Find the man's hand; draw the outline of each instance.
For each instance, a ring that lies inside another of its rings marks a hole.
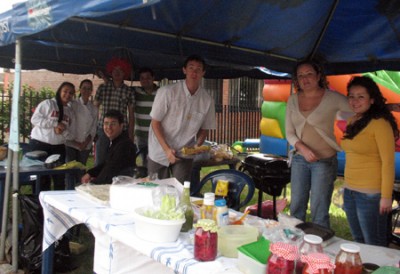
[[[180,160],[175,156],[175,152],[176,153],[174,149],[169,148],[169,149],[166,150],[166,155],[168,160],[171,164],[175,164],[177,160]]]
[[[82,176],[81,181],[82,184],[85,184],[90,183],[92,176],[91,178],[90,174],[86,173],[86,174]]]

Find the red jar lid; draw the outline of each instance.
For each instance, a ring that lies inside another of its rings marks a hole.
[[[297,246],[292,245],[287,243],[279,242],[275,242],[277,243],[272,243],[270,246],[270,251],[274,254],[280,257],[283,257],[284,259],[293,261],[297,259],[299,257],[298,254],[298,250]]]
[[[309,268],[310,268],[311,272],[318,272],[319,269],[323,269],[332,270],[336,267],[335,266],[331,261],[329,256],[323,253],[311,253],[307,255],[302,255],[301,258],[302,262],[307,263]]]

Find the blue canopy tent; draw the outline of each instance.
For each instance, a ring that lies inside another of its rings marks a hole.
[[[309,57],[317,57],[324,63],[328,74],[340,74],[381,70],[400,70],[400,31],[399,2],[394,0],[367,0],[363,1],[313,0],[270,1],[254,0],[247,1],[233,0],[185,0],[150,0],[146,1],[134,0],[103,1],[91,0],[30,0],[26,3],[16,5],[13,10],[0,15],[0,67],[14,68],[16,38],[21,40],[22,69],[36,69],[45,68],[53,71],[67,73],[92,73],[104,67],[110,56],[117,55],[128,56],[132,61],[134,67],[148,66],[154,69],[158,78],[182,79],[181,65],[185,57],[193,53],[201,54],[210,65],[206,78],[230,78],[244,76],[266,79],[267,75],[255,68],[259,66],[282,72],[290,72],[297,60]]]
[[[274,71],[290,72],[297,61],[306,58],[319,58],[328,74],[341,74],[382,70],[400,70],[400,2],[396,0],[366,0],[362,1],[316,0],[246,0],[141,0],[29,0],[0,15],[0,67],[16,69],[11,130],[10,149],[18,153],[18,101],[21,69],[46,69],[58,72],[81,74],[92,73],[103,68],[108,60],[113,56],[127,57],[135,68],[146,66],[153,68],[158,78],[178,79],[183,77],[181,68],[184,58],[193,53],[201,54],[209,65],[206,78],[232,78],[242,76],[261,78],[269,77],[257,67],[266,67]],[[14,190],[17,191],[18,183],[14,177]]]

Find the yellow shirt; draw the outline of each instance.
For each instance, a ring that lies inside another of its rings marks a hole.
[[[391,198],[395,176],[395,142],[393,132],[389,122],[381,118],[379,119],[372,119],[368,125],[351,140],[347,139],[342,140],[341,145],[346,154],[345,174],[345,186],[351,189],[362,192],[371,193],[381,193],[381,197],[386,198]]]

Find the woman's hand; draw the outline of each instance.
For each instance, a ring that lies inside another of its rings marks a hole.
[[[54,130],[56,134],[61,134],[65,131],[66,127],[65,124],[61,123],[58,123],[56,127],[55,126]]]
[[[314,153],[312,150],[307,147],[309,146],[307,146],[301,142],[297,142],[295,146],[297,151],[305,158],[307,162],[315,162],[319,160],[319,159]]]
[[[386,213],[387,215],[392,209],[392,199],[388,198],[381,198],[380,201],[380,206],[379,211],[381,215]]]

